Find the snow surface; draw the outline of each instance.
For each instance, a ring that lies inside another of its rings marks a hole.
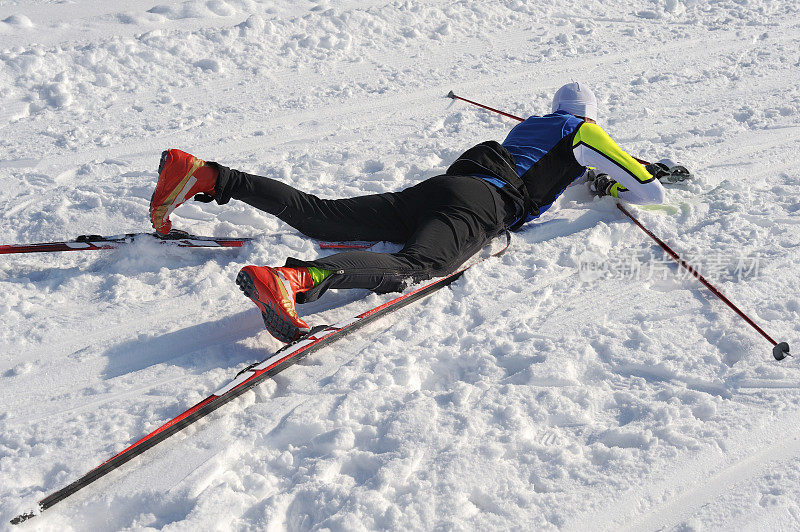
[[[651,229],[689,258],[716,261],[718,286],[779,340],[796,341],[800,304],[800,170],[800,5],[794,0],[450,1],[166,0],[0,0],[0,233],[5,244],[149,230],[147,211],[161,149],[176,147],[329,197],[399,189],[441,172],[466,148],[485,139],[502,140],[514,122],[443,97],[449,90],[517,114],[546,113],[552,91],[571,79],[590,81],[601,104],[601,123],[626,150],[645,159],[680,159],[698,174],[694,182],[669,188],[666,206],[634,210]],[[800,370],[795,359],[775,362],[767,343],[705,289],[664,263],[667,274],[648,278],[619,270],[597,280],[580,269],[586,258],[634,269],[658,249],[606,199],[593,201],[584,187],[574,186],[545,217],[514,235],[512,251],[478,266],[452,286],[314,355],[24,525],[19,530],[361,529],[768,530],[800,529]],[[278,265],[289,255],[309,259],[322,253],[314,243],[268,215],[234,201],[225,207],[189,202],[173,215],[174,226],[197,234],[258,237],[241,250],[185,250],[141,242],[120,251],[2,256],[0,269],[0,528],[12,518],[228,382],[239,369],[280,347],[262,327],[259,313],[232,283],[243,264]],[[300,310],[314,324],[340,321],[387,298],[340,291]],[[736,257],[758,258],[756,271],[737,276]]]

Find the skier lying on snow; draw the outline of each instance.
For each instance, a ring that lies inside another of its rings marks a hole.
[[[401,291],[409,283],[449,274],[506,228],[515,229],[546,211],[567,186],[591,167],[589,187],[595,194],[613,196],[633,203],[648,204],[663,202],[664,189],[651,173],[623,150],[596,124],[597,101],[590,89],[575,82],[562,86],[554,96],[551,114],[530,117],[515,127],[501,144],[490,140],[468,150],[442,174],[401,191],[327,201],[270,178],[248,174],[174,149],[162,153],[158,182],[150,204],[151,221],[157,232],[170,232],[169,214],[189,197],[225,205],[232,197],[278,217],[305,235],[322,240],[388,241],[405,244],[401,251],[392,254],[353,250],[310,261],[288,258],[284,267],[245,266],[235,281],[262,313],[267,330],[280,341],[293,342],[311,329],[296,313],[295,303],[313,302],[330,288],[365,288],[380,293]]]

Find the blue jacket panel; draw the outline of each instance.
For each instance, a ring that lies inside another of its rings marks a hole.
[[[584,121],[564,111],[557,111],[554,113],[543,116],[531,116],[516,126],[508,135],[502,145],[511,153],[514,158],[518,175],[521,176],[563,138],[574,132]]]

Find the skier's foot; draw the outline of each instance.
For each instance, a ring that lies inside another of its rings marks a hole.
[[[157,185],[151,198],[150,207],[151,224],[160,234],[168,234],[171,228],[170,214],[187,199],[201,193],[213,195],[218,173],[215,169],[206,165],[204,161],[180,150],[170,149],[162,153],[159,168],[159,176]]]
[[[312,277],[307,268],[291,268],[285,267],[275,268],[254,266],[250,265],[241,269],[236,279],[236,283],[246,296],[250,298],[261,311],[266,328],[274,337],[283,342],[289,343],[299,338],[310,331],[310,327],[298,316],[295,306],[295,293],[310,289],[313,285]]]

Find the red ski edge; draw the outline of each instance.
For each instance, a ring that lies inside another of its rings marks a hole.
[[[270,377],[282,371],[307,355],[337,340],[388,313],[423,298],[458,279],[467,269],[489,258],[499,256],[507,250],[511,241],[510,233],[506,233],[506,242],[503,248],[446,276],[426,284],[354,317],[333,325],[316,327],[305,337],[283,347],[267,358],[240,371],[232,381],[189,409],[161,426],[107,460],[72,483],[40,500],[37,511],[26,512],[11,520],[11,524],[18,524],[31,518],[66,498],[142,453],[244,393]]]

